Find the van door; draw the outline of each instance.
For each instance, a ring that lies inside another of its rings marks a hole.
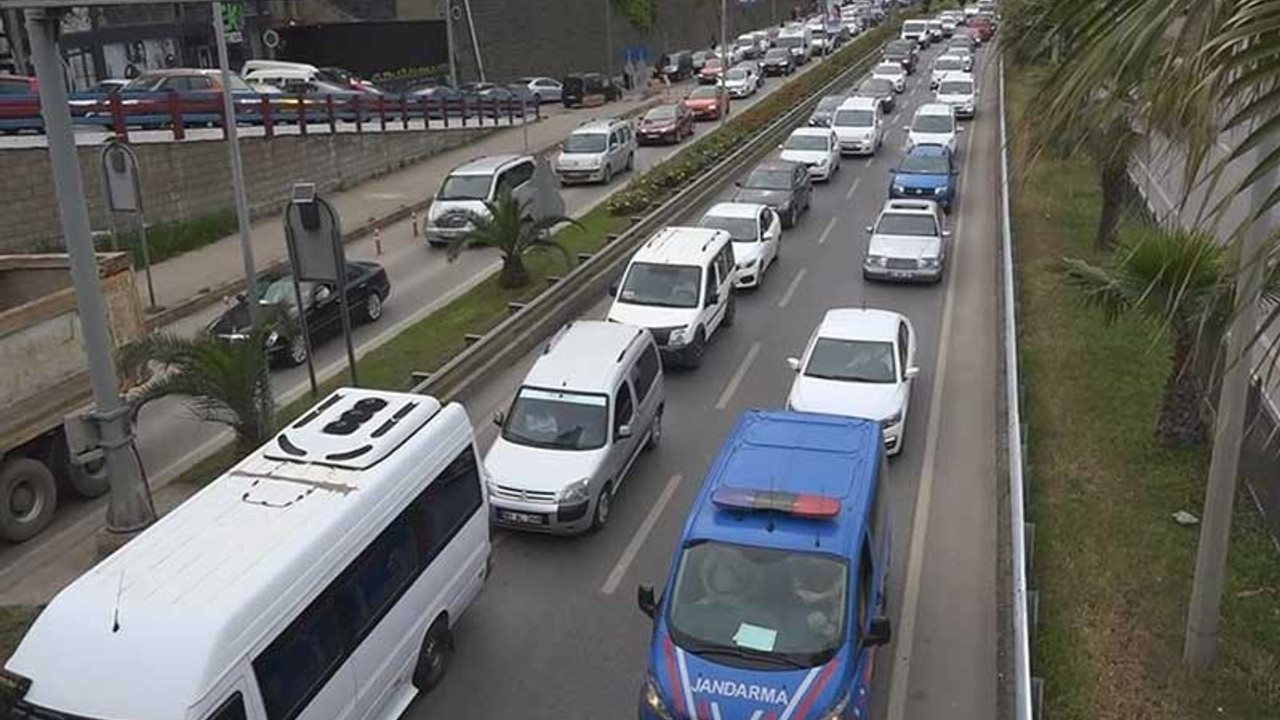
[[[642,350],[636,357],[630,372],[632,386],[636,394],[637,416],[634,426],[633,432],[647,437],[651,432],[661,433],[653,424],[659,421],[658,416],[664,397],[664,391],[660,357],[654,344],[646,338]]]
[[[614,392],[612,425],[611,429],[612,443],[609,455],[609,477],[613,479],[614,492],[620,487],[629,464],[635,453],[642,430],[639,422],[634,393],[629,379],[625,377]],[[624,438],[622,431],[624,426],[630,433]]]
[[[623,168],[623,162],[624,150],[623,141],[620,129],[615,129],[610,132],[608,142],[608,147],[606,153],[606,160],[613,173],[621,172]]]
[[[524,161],[502,172],[499,179],[499,184],[508,187],[513,197],[522,204],[533,200],[534,188],[533,178],[535,167],[532,161]]]

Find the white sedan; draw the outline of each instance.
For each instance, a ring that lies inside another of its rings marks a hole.
[[[890,81],[893,85],[895,93],[902,93],[905,91],[906,71],[900,62],[883,62],[875,66],[872,71],[871,77]]]
[[[788,364],[797,374],[787,399],[787,408],[796,411],[825,413],[881,421],[887,455],[895,455],[901,452],[913,381],[920,372],[915,364],[916,336],[910,320],[897,313],[882,309],[830,309],[813,334],[802,358],[788,358]]]
[[[782,233],[781,217],[767,205],[753,203],[721,202],[711,207],[699,222],[700,227],[726,230],[731,237],[733,253],[737,270],[736,288],[754,288],[761,286],[765,274],[778,259]]]
[[[841,157],[839,139],[830,127],[802,127],[793,131],[784,144],[780,146],[780,159],[805,165],[813,181],[827,181],[839,170]]]

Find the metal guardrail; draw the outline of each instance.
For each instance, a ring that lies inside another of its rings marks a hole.
[[[632,226],[527,304],[412,388],[413,392],[433,395],[443,401],[455,400],[519,358],[600,299],[633,253],[656,231],[724,186],[736,172],[770,152],[779,139],[806,122],[821,96],[866,70],[879,56],[882,47],[876,46],[802,102],[770,123],[739,149],[701,174],[693,183],[638,219]]]
[[[1014,717],[1018,720],[1031,720],[1038,716],[1030,664],[1030,607],[1031,597],[1029,592],[1027,538],[1030,531],[1025,514],[1026,503],[1018,348],[1017,302],[1015,293],[1008,162],[1009,147],[1006,129],[1004,62],[1000,59],[1000,90],[1001,195],[1004,319],[1008,472],[1009,476],[1009,514],[1013,648]]]

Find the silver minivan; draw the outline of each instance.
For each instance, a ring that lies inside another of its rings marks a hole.
[[[493,417],[501,432],[485,457],[493,524],[515,529],[573,535],[604,526],[609,521],[614,497],[641,450],[655,448],[660,442],[665,393],[662,365],[652,334],[645,328],[600,321],[576,321],[563,328],[550,342],[522,382],[508,410]]]
[[[424,235],[430,245],[443,246],[471,230],[473,216],[488,217],[488,210],[485,203],[494,201],[502,192],[507,191],[520,203],[534,203],[529,207],[535,216],[542,217],[563,215],[564,209],[563,201],[554,189],[555,180],[549,176],[545,161],[540,162],[529,155],[499,155],[476,158],[452,170],[435,194],[427,213]],[[546,176],[545,182],[539,182],[540,169]]]
[[[637,143],[634,128],[629,121],[608,118],[588,121],[576,128],[567,136],[554,160],[553,169],[563,184],[578,182],[600,182],[608,184],[615,175],[633,169]]]

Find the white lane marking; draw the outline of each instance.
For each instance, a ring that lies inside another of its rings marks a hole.
[[[864,164],[864,167],[869,167],[874,164],[876,158],[874,154],[869,157]]]
[[[601,588],[600,592],[607,595],[613,594],[623,579],[636,556],[682,480],[682,476],[678,474],[672,476],[619,558]]]
[[[838,220],[837,216],[831,217],[818,240],[818,244],[824,244],[827,240],[837,224]],[[856,188],[857,182],[855,179],[854,187]],[[852,191],[848,196],[852,197]]]
[[[745,357],[737,370],[727,383],[715,406],[716,411],[723,411],[728,405],[740,384],[756,358],[761,348],[761,343],[757,341],[751,345]]]
[[[887,720],[904,720],[911,658],[921,585],[927,526],[935,476],[940,420],[950,344],[955,293],[958,283],[954,276],[948,284],[940,331],[940,342],[931,394],[926,436],[926,446],[916,504],[913,516],[904,593],[895,641]],[[968,175],[973,163],[966,161],[961,176],[962,186],[968,187]],[[954,237],[958,243],[962,236],[961,231],[964,217],[961,213],[957,219]],[[966,160],[969,156],[975,133],[971,132],[966,141]],[[950,256],[954,258],[957,254],[953,246]]]
[[[801,282],[807,272],[807,268],[800,268],[780,300],[777,307],[782,310],[787,307]]]
[[[860,183],[861,178],[859,177],[854,180],[846,194],[846,200],[852,200]],[[832,220],[834,224],[835,219],[833,216]],[[827,229],[830,230],[830,224]]]

